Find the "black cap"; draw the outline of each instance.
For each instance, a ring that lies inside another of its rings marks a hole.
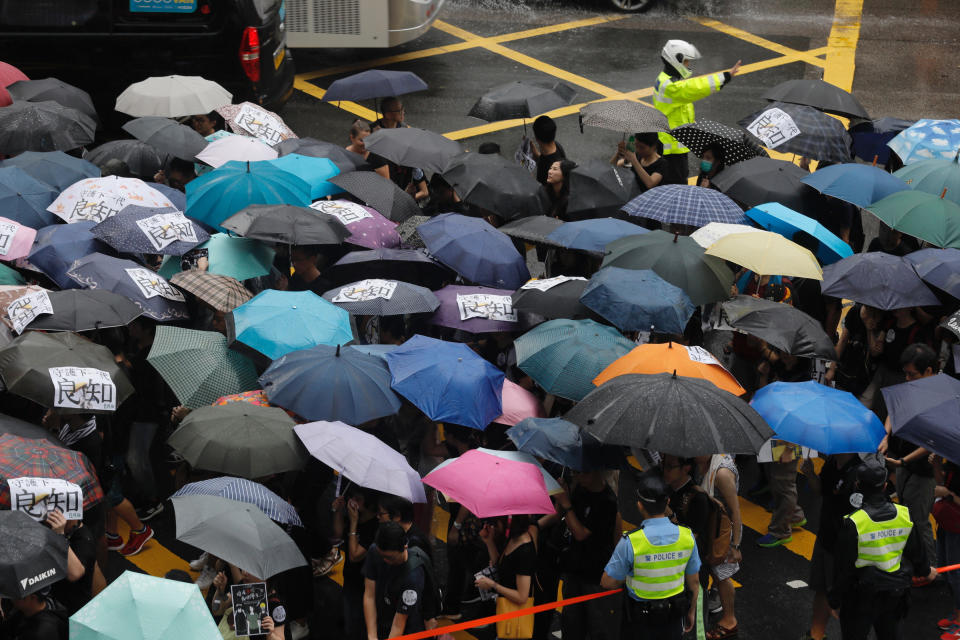
[[[388,521],[380,524],[375,538],[375,542],[378,548],[382,551],[403,551],[407,545],[407,539],[406,532],[400,524],[392,521]]]
[[[856,478],[858,487],[861,493],[877,493],[884,489],[888,476],[886,468],[877,461],[865,461],[856,469]]]
[[[645,473],[640,476],[637,485],[636,494],[637,500],[646,505],[653,505],[662,503],[668,498],[668,489],[666,484],[659,475],[652,473]]]

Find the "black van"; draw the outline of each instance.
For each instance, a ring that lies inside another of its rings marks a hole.
[[[198,75],[219,83],[234,95],[234,102],[248,100],[276,111],[292,94],[294,75],[293,62],[285,47],[284,0],[0,0],[0,60],[13,64],[33,79],[53,76],[90,92],[103,120],[114,120],[115,99],[127,86],[151,76]]]

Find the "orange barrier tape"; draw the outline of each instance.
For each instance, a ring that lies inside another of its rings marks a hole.
[[[622,588],[556,601],[507,613],[495,615],[451,625],[400,636],[393,640],[419,640],[486,625],[509,619],[520,617],[575,604],[619,593],[623,590]]]

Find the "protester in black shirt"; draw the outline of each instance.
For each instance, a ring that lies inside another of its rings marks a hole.
[[[319,296],[333,287],[332,283],[323,277],[318,267],[318,261],[320,257],[320,249],[314,245],[302,245],[291,247],[291,264],[295,272],[289,277],[288,290],[293,291],[311,291]]]
[[[368,550],[374,542],[378,524],[375,508],[375,498],[366,490],[352,486],[346,495],[336,499],[333,504],[336,515],[334,528],[335,536],[344,538],[347,551],[343,569],[343,602],[345,639],[354,640],[364,637],[363,612],[363,602],[364,585],[362,569]]]
[[[568,220],[567,211],[569,196],[569,187],[570,173],[577,165],[571,161],[567,160],[557,160],[549,167],[545,184],[541,186],[538,193],[545,215],[563,220]]]
[[[68,615],[64,607],[49,597],[50,586],[40,591],[12,601],[12,609],[4,608],[0,620],[0,636],[6,640],[69,640]]]
[[[566,159],[566,155],[562,146],[555,140],[557,128],[555,121],[547,115],[541,115],[534,122],[532,128],[536,143],[529,148],[536,159],[536,179],[542,184],[547,185],[547,175],[550,168],[555,162]]]
[[[66,610],[68,615],[73,615],[93,598],[92,588],[94,576],[98,570],[96,560],[97,542],[90,528],[83,525],[81,520],[67,520],[58,509],[47,514],[47,522],[53,531],[67,538],[70,549],[82,567],[82,573],[79,571],[52,585],[52,595]]]
[[[414,518],[414,508],[412,502],[400,497],[386,494],[379,497],[377,516],[379,523],[392,521],[400,524],[406,535],[408,546],[420,548],[427,556],[432,557],[432,549],[428,536],[421,531],[413,522]]]
[[[629,165],[633,170],[639,190],[643,192],[663,184],[668,172],[667,161],[663,159],[657,151],[659,141],[656,133],[637,133],[634,137],[633,149],[625,142],[621,141],[611,162],[623,166]]]
[[[533,590],[532,586],[537,560],[537,552],[530,531],[530,518],[525,515],[515,515],[487,520],[480,534],[487,547],[491,566],[497,567],[497,580],[484,575],[476,578],[475,583],[478,589],[497,592],[498,598],[498,613],[502,613],[500,602],[501,598],[517,607],[528,607],[532,605]]]
[[[364,587],[363,610],[367,640],[377,638],[387,638],[421,631],[425,629],[423,612],[428,559],[420,550],[408,548],[406,533],[400,524],[390,521],[380,524],[376,537],[376,542],[370,548],[363,566]]]
[[[712,184],[711,180],[725,168],[725,152],[722,146],[718,143],[713,143],[706,146],[703,151],[699,165],[699,171],[695,184],[700,187],[705,188],[712,188],[717,189]]]

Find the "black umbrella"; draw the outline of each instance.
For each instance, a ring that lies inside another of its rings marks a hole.
[[[421,224],[430,220],[430,216],[420,215],[414,215],[397,225],[396,230],[401,240],[401,247],[411,249],[425,249],[426,245],[422,238],[421,238],[417,229]]]
[[[853,95],[837,86],[818,79],[792,79],[779,84],[767,91],[763,98],[773,102],[777,101],[809,106],[828,113],[855,118],[870,119],[865,109]]]
[[[124,296],[105,290],[72,289],[47,293],[54,313],[40,315],[27,325],[26,329],[49,331],[84,331],[125,326],[143,313],[140,307]]]
[[[82,112],[99,123],[99,119],[90,95],[85,91],[79,88],[52,77],[42,79],[19,81],[8,85],[7,89],[13,99],[35,102],[52,101],[69,108]]]
[[[574,220],[613,216],[628,202],[641,193],[632,170],[614,167],[608,163],[595,161],[578,166],[570,172],[570,190],[567,208],[567,219]]]
[[[401,166],[422,168],[435,172],[443,171],[450,161],[463,151],[460,144],[435,132],[412,127],[403,127],[399,128],[379,129],[364,139],[364,144],[366,149]]]
[[[547,239],[548,235],[558,227],[562,225],[563,221],[553,217],[542,215],[537,215],[518,219],[500,226],[499,230],[512,238],[528,242],[557,247],[561,247],[556,243]]]
[[[17,600],[46,588],[67,577],[68,540],[37,522],[25,513],[17,510],[1,510],[0,518],[0,595]]]
[[[454,274],[447,268],[420,251],[412,249],[398,249],[378,248],[372,250],[354,251],[347,254],[337,262],[324,270],[323,276],[335,285],[342,285],[360,280],[378,278],[391,278],[420,285],[435,291],[454,279]]]
[[[192,128],[178,123],[168,118],[150,116],[136,118],[124,124],[122,128],[136,138],[154,147],[162,152],[191,162],[208,144],[205,138]]]
[[[623,133],[654,132],[666,132],[670,129],[666,116],[656,109],[642,103],[630,100],[614,100],[590,103],[580,110],[579,122],[582,133],[584,126],[591,126]]]
[[[456,192],[464,202],[492,212],[507,220],[529,216],[540,215],[543,211],[542,201],[539,195],[540,185],[529,171],[517,164],[509,162],[497,154],[464,153],[451,161],[442,174],[443,178]]]
[[[333,216],[305,207],[282,205],[249,205],[222,222],[221,226],[243,237],[269,242],[276,242],[294,245],[340,245],[351,233],[344,224]]]
[[[723,150],[723,160],[725,165],[731,165],[755,157],[766,157],[767,153],[758,145],[750,139],[746,131],[737,127],[733,127],[717,122],[709,120],[699,120],[695,122],[682,125],[670,131],[670,135],[696,155],[701,156],[707,147],[713,145],[719,145]]]
[[[711,180],[711,184],[747,209],[767,202],[776,202],[816,219],[819,211],[823,205],[823,200],[815,190],[800,181],[810,173],[791,162],[763,157],[757,157],[726,167]]]
[[[154,147],[144,142],[137,140],[113,140],[105,143],[89,151],[84,155],[84,159],[101,168],[111,160],[117,159],[123,162],[134,176],[144,179],[151,180],[156,173],[165,167],[169,159],[168,154],[164,154]]]
[[[722,313],[727,325],[736,330],[758,337],[783,352],[798,357],[836,359],[836,353],[833,343],[826,334],[819,322],[804,312],[790,305],[745,295],[740,295],[722,304]]]
[[[35,102],[17,101],[0,110],[0,154],[14,156],[23,151],[38,151],[71,150],[93,142],[97,123],[84,113],[52,101]]]
[[[513,119],[527,119],[571,104],[577,91],[563,82],[555,81],[544,81],[528,82],[514,81],[496,87],[481,96],[471,109],[468,115],[490,122]]]
[[[666,373],[657,375],[627,374],[611,379],[587,395],[564,418],[576,424],[603,443],[642,448],[683,457],[720,453],[739,454],[755,454],[774,433],[760,415],[743,400],[705,380]]]
[[[879,252],[869,252],[848,257],[823,268],[822,295],[850,299],[866,305],[885,310],[918,306],[935,306],[941,304],[935,294],[926,286],[909,261],[901,257]]]
[[[41,426],[20,419],[15,417],[0,413],[0,435],[8,434],[31,440],[45,440],[59,447],[63,447],[63,444],[55,434]]]
[[[308,138],[290,138],[282,141],[275,147],[280,157],[293,153],[306,156],[330,159],[340,169],[341,173],[357,170],[366,164],[364,157],[350,151],[339,145],[307,137]]]
[[[390,220],[396,222],[401,222],[412,216],[421,214],[421,210],[412,196],[396,186],[392,181],[372,172],[366,171],[358,171],[335,176],[328,181],[354,196]]]
[[[395,71],[372,69],[338,79],[333,82],[326,91],[322,100],[329,102],[347,100],[362,100],[401,95],[428,89],[428,85],[414,73],[407,71]]]
[[[525,288],[530,284],[535,284],[539,281],[532,281],[512,294],[513,308],[518,311],[536,315],[546,319],[599,319],[592,311],[580,302],[580,297],[589,282],[585,279],[573,279],[553,286],[545,290],[533,287]]]
[[[780,152],[796,154],[805,157],[822,161],[839,162],[848,162],[852,159],[851,152],[852,141],[849,134],[839,120],[808,106],[779,102],[775,102],[741,119],[738,124],[746,128],[761,143]],[[782,119],[783,113],[792,120],[792,124]]]

